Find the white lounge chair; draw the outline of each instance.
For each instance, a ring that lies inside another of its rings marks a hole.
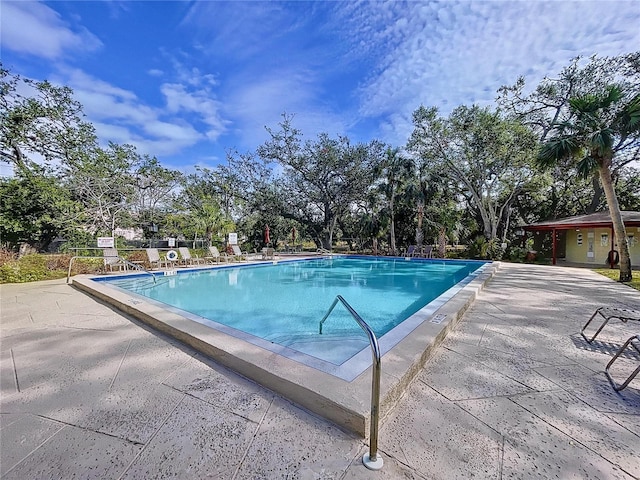
[[[104,248],[103,251],[103,258],[105,269],[109,268],[109,271],[113,271],[115,267],[120,271],[128,269],[126,264],[119,256],[118,252],[116,248]]]
[[[225,252],[221,254],[216,246],[209,246],[209,249],[210,255],[204,257],[205,261],[210,261],[210,263],[220,263],[222,257],[223,257],[228,264],[229,258]]]
[[[179,247],[178,250],[182,261],[184,265],[199,265],[205,263],[204,259],[202,259],[196,256],[192,257],[190,252],[187,247]]]
[[[243,253],[238,245],[231,245],[233,252],[233,256],[232,254],[231,258],[238,261],[244,261],[248,260],[248,257],[246,253]]]
[[[156,267],[161,268],[164,266],[168,267],[167,261],[162,259],[157,248],[147,248],[146,251],[151,270]]]

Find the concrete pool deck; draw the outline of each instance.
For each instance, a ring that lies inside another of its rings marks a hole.
[[[0,477],[5,478],[216,478],[225,479],[504,478],[640,478],[640,377],[620,393],[613,392],[602,370],[617,347],[640,326],[612,321],[591,346],[578,335],[581,326],[599,305],[617,305],[640,310],[640,293],[584,269],[527,265],[504,264],[412,382],[380,428],[379,448],[386,464],[380,472],[369,471],[360,463],[366,442],[215,363],[191,349],[59,281],[0,286]],[[640,360],[623,358],[613,375],[623,375]]]

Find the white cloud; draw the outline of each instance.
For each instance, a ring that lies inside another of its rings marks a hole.
[[[74,52],[92,51],[102,46],[101,41],[95,36],[82,27],[75,29],[62,20],[58,13],[44,4],[36,2],[3,1],[0,19],[0,25],[2,33],[2,48],[47,59],[55,59],[67,56]]]
[[[628,52],[640,45],[640,2],[585,2],[449,1],[445,2],[384,2],[340,3],[344,8],[335,12],[343,24],[342,33],[353,47],[352,54],[367,58],[372,62],[370,75],[362,84],[359,92],[361,116],[380,119],[381,131],[389,136],[385,139],[403,144],[411,130],[411,113],[421,104],[438,106],[444,114],[461,104],[478,103],[482,105],[492,104],[500,85],[514,83],[519,75],[526,75],[527,81],[535,85],[543,76],[556,74],[576,55],[616,55]]]
[[[61,77],[53,79],[58,83],[70,86],[74,92],[74,97],[83,105],[85,114],[94,125],[100,140],[134,144],[143,153],[155,155],[166,155],[175,154],[202,141],[215,141],[226,129],[227,122],[220,115],[221,103],[215,100],[214,92],[204,88],[196,89],[179,83],[165,83],[157,87],[165,99],[165,104],[159,107],[146,104],[133,92],[97,79],[78,69],[61,69]],[[192,83],[199,85],[210,85],[210,80],[205,75],[201,78],[192,77]]]
[[[187,91],[187,86],[180,84],[171,84],[167,83],[162,85],[161,90],[166,100],[168,112],[177,113],[197,114],[207,127],[206,135],[211,140],[216,140],[226,129],[227,122],[220,116],[221,103],[215,100],[215,95],[209,89],[201,89],[191,92]]]
[[[321,102],[319,89],[311,72],[282,69],[265,73],[257,78],[237,80],[242,87],[234,90],[226,104],[226,108],[234,122],[234,132],[241,140],[241,144],[234,147],[253,149],[268,139],[267,127],[277,130],[283,113],[294,116],[293,125],[303,133],[305,139],[313,139],[318,133],[325,132],[331,135],[345,134],[348,128],[347,120],[348,112],[337,113]]]

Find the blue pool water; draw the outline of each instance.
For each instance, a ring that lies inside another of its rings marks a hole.
[[[342,295],[345,299],[371,327],[379,339],[388,332],[481,267],[483,262],[413,260],[378,258],[335,257],[328,259],[293,261],[180,272],[171,277],[159,277],[156,284],[145,275],[109,280],[112,285],[195,315],[195,320],[213,327],[224,326],[224,331],[241,333],[241,338],[255,337],[264,341],[280,345],[334,364],[338,365],[368,346],[367,338],[358,325],[339,303],[324,324],[322,336],[318,332],[319,322],[327,312],[337,295]]]

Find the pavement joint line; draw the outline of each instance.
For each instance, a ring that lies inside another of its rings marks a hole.
[[[622,426],[636,436],[640,437],[640,435],[630,430],[625,426],[621,424],[613,418],[608,415],[627,415],[640,416],[640,415],[623,412],[617,412],[601,410],[597,408],[597,406],[590,404],[579,395],[569,390],[564,390],[567,394],[573,397],[579,401],[583,403],[595,411],[613,419],[617,424]]]
[[[505,437],[504,435],[499,433],[500,437],[499,449],[498,456],[498,480],[502,480],[503,476],[504,458],[504,451]]]
[[[205,399],[198,397],[187,391],[181,390],[180,389],[164,383],[160,384],[164,386],[198,401],[205,403],[214,407],[219,408],[225,412],[243,419],[251,423],[259,423],[254,420],[231,410],[224,406],[219,404],[213,403]]]
[[[166,423],[186,397],[184,393],[181,399],[178,401],[174,407],[167,415],[159,426],[153,434],[131,461],[123,471],[117,479],[117,480],[121,480],[126,473],[142,454],[151,443]]]
[[[269,405],[263,414],[260,420],[257,424],[252,437],[243,454],[233,475],[230,480],[236,480],[237,477],[242,467],[250,449],[254,442],[267,415],[271,408],[276,397],[273,397],[270,402]]]
[[[18,378],[17,371],[14,354],[13,349],[11,347],[10,351],[14,376],[14,379],[17,391],[19,393],[21,392]]]
[[[470,416],[486,427],[490,430],[494,432],[502,438],[502,450],[504,447],[504,434],[491,425],[487,423],[483,420],[469,411],[464,408],[458,403],[467,401],[465,400],[459,400],[457,401],[450,401],[466,414]]]
[[[406,453],[402,447],[401,443],[400,445],[399,443],[398,447],[402,454],[404,458],[404,463],[408,463],[408,459]]]
[[[67,296],[73,295],[70,293],[66,293],[66,292],[61,290],[59,291],[55,291],[43,290],[43,293],[49,293],[57,295],[69,295]]]
[[[484,328],[483,326],[482,332],[479,339],[477,344],[476,346],[480,347],[480,343],[481,344],[484,337],[486,331],[488,327],[488,323],[485,323]]]
[[[114,384],[118,374],[122,366],[130,347],[132,342],[134,342],[132,338],[128,343],[125,351],[123,355],[116,371],[107,390],[108,391],[110,391]]]
[[[505,311],[496,305],[492,302],[489,301],[488,304],[497,310],[501,312],[506,315],[509,315],[508,312]]]
[[[579,440],[575,438],[570,434],[564,431],[557,427],[553,424],[546,421],[546,420],[527,408],[515,402],[513,399],[509,398],[510,401],[514,403],[517,407],[521,408],[542,422],[547,425],[552,429],[567,437],[572,441],[579,445],[588,450],[599,457],[606,462],[620,469],[624,472],[629,475],[633,478],[638,478],[638,477],[630,473],[617,463],[614,462],[608,459],[590,447]],[[592,408],[593,408],[590,404],[586,404]]]
[[[5,472],[3,476],[5,476],[15,469],[23,462],[41,448],[47,443],[56,435],[65,428],[68,426],[63,424],[62,426],[35,448],[24,457],[15,464],[15,465]]]
[[[173,388],[169,385],[165,383],[168,379],[174,375],[178,370],[182,368],[193,360],[194,360],[197,354],[196,355],[192,354],[187,354],[189,357],[183,363],[178,366],[165,377],[160,381],[160,383],[166,386]],[[181,390],[177,389],[175,390],[179,391]],[[186,392],[181,392],[184,393]]]
[[[475,360],[475,362],[490,370],[498,373],[508,379],[523,386],[528,389],[535,392],[537,390],[522,382],[516,378],[513,378],[507,374],[488,365],[479,360],[475,356],[471,356],[461,352],[459,352],[449,347],[443,346],[443,348],[457,354],[462,356],[471,360]],[[533,368],[529,368],[528,371],[533,371]]]
[[[103,329],[95,328],[79,327],[67,325],[55,325],[55,327],[59,328],[63,328],[79,330],[97,331],[106,332],[111,332],[115,330],[111,329]]]
[[[107,437],[118,439],[134,445],[144,445],[144,443],[139,441],[131,440],[127,438],[112,434],[98,430],[67,422],[40,414],[34,415],[40,418],[67,426],[80,429],[81,430],[94,433],[100,435],[109,436]]]
[[[623,415],[638,416],[640,420],[640,415],[630,414],[613,414],[609,412],[606,413],[600,412],[608,418],[631,434],[640,438],[640,434],[630,429],[625,425],[618,420],[614,415]]]

